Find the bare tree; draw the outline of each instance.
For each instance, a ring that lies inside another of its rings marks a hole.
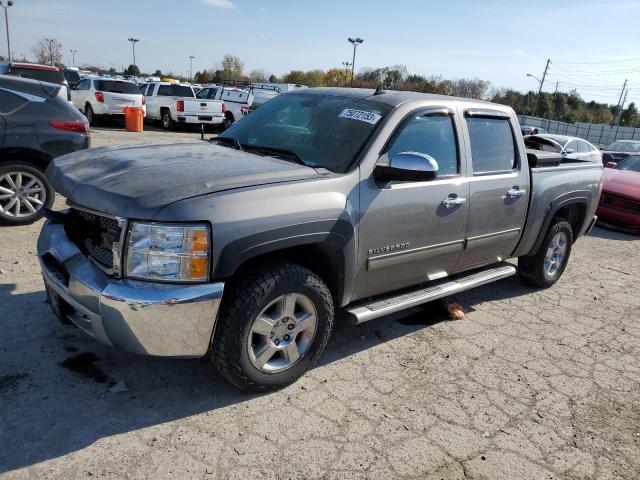
[[[36,58],[36,62],[42,64],[48,64],[53,66],[62,64],[62,45],[56,38],[41,38],[38,42],[32,49],[33,52]]]
[[[239,58],[239,57],[227,54],[223,58],[221,64],[225,79],[228,80],[235,80],[240,79],[243,75],[243,70],[244,66],[243,62]]]
[[[251,82],[267,82],[268,78],[268,74],[263,70],[261,69],[257,69],[259,70],[252,70],[249,74],[249,78]]]

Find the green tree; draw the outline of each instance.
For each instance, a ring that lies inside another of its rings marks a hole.
[[[269,83],[277,83],[278,79],[274,74],[271,74],[269,78]]]
[[[536,103],[535,112],[535,116],[542,118],[550,117],[553,107],[553,98],[551,94],[543,92],[537,96]]]
[[[288,73],[284,75],[282,79],[283,83],[304,84],[306,77],[306,72],[299,70],[293,70]]]
[[[623,111],[620,118],[620,125],[630,127],[637,125],[638,121],[638,111],[635,105],[635,103],[631,102],[626,110]]]
[[[135,65],[131,64],[125,69],[124,74],[127,75],[140,76],[140,72],[139,68]]]

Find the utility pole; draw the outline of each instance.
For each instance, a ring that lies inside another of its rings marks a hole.
[[[132,38],[128,38],[128,41],[132,43],[133,61],[133,65],[136,66],[135,49],[135,45],[139,40],[138,38],[130,37]]]
[[[546,64],[540,84],[538,94],[538,100],[541,93],[544,83],[551,61],[549,58],[546,63]]]
[[[625,79],[616,109],[616,115],[613,122],[612,121],[612,125],[618,125],[619,119],[621,115],[621,104],[628,80],[626,79]]]
[[[616,117],[616,126],[619,126],[626,101],[628,93],[629,90],[626,90],[623,99]]]
[[[351,67],[352,67],[351,76],[351,84],[353,87],[354,75],[354,71],[356,52],[356,47],[360,44],[362,44],[364,40],[360,38],[348,38],[348,42],[352,44],[353,44],[353,57]]]
[[[0,7],[4,8],[5,16],[6,33],[7,41],[7,46],[8,60],[11,61],[12,57],[10,43],[9,27],[8,14],[8,8],[14,5],[14,1],[10,0],[5,3],[4,1],[0,1]]]
[[[195,58],[192,54],[190,57],[189,55],[190,63],[190,69],[189,74],[190,72],[189,82],[192,82],[193,80],[192,65],[194,57]]]

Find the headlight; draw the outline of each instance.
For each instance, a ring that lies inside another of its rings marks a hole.
[[[126,259],[126,274],[127,278],[183,282],[200,282],[208,280],[209,260],[209,228],[205,225],[162,225],[133,222],[129,232]]]

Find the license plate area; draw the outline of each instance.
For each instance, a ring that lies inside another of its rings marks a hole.
[[[198,120],[203,121],[210,121],[212,120],[212,116],[198,116]]]

